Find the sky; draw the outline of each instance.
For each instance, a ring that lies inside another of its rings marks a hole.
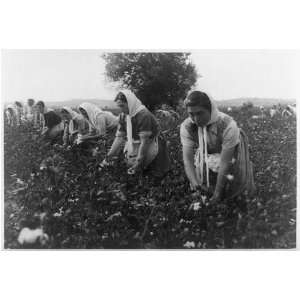
[[[1,85],[2,85],[1,94],[2,101],[7,102],[19,100],[23,101],[29,98],[47,101],[59,101],[71,99],[89,99],[93,98],[106,99],[113,99],[116,92],[115,87],[105,79],[104,72],[105,63],[101,57],[101,50],[2,50]],[[200,50],[191,52],[191,59],[200,75],[196,87],[208,93],[217,100],[245,97],[278,98],[295,99],[300,95],[296,80],[299,78],[300,60],[300,51],[277,50]]]

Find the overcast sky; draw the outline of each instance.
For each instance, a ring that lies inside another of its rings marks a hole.
[[[76,98],[87,99],[91,98],[112,99],[115,93],[114,89],[104,78],[104,62],[101,58],[101,50],[3,50],[2,55],[2,101],[24,100],[28,98],[41,99],[47,101],[64,100]],[[225,99],[242,97],[297,98],[299,94],[299,86],[296,85],[296,81],[299,77],[299,70],[300,64],[299,51],[233,50],[202,50],[192,52],[191,58],[202,77],[197,81],[198,88],[207,92],[216,99]]]

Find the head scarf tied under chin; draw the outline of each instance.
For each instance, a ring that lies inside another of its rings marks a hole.
[[[126,97],[129,111],[129,113],[126,117],[126,121],[127,141],[127,149],[130,154],[133,150],[133,144],[132,129],[132,125],[131,118],[135,116],[137,113],[146,108],[142,103],[135,95],[134,93],[129,90],[121,90],[120,92]]]
[[[206,171],[206,184],[208,188],[210,184],[209,181],[209,172],[208,161],[207,140],[207,126],[217,122],[218,118],[219,118],[220,112],[212,98],[208,96],[211,106],[211,114],[209,122],[204,126],[202,127],[198,127],[198,139],[199,147],[196,153],[195,161],[196,169],[196,173],[199,181],[201,185],[203,184],[204,164],[205,161]],[[201,101],[199,101],[199,107],[201,107]],[[184,102],[188,103],[188,99]],[[192,119],[191,121],[194,123]]]
[[[78,107],[84,109],[88,116],[89,120],[88,120],[91,126],[95,128],[96,127],[97,117],[101,114],[103,114],[103,110],[97,106],[93,104],[87,102],[82,104]]]

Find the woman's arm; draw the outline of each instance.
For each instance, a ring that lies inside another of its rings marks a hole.
[[[43,136],[47,134],[49,130],[50,129],[46,126],[44,126],[44,127],[41,134]]]
[[[87,135],[82,135],[81,140],[84,141],[92,140],[98,138],[99,138],[102,136],[98,134],[92,134],[94,135],[90,134],[85,134]]]
[[[114,140],[110,150],[107,155],[106,159],[108,160],[115,156],[117,156],[120,152],[122,148],[123,143],[124,145],[125,137],[123,136],[116,136]]]
[[[226,180],[226,175],[227,177],[230,166],[230,164],[234,155],[235,146],[231,148],[222,150],[221,155],[220,166],[217,178],[217,181],[213,197],[215,200],[219,199],[222,195],[223,190],[227,179]]]
[[[110,150],[104,159],[100,164],[100,168],[102,168],[106,166],[109,166],[111,162],[110,162],[113,157],[118,155],[120,152],[125,141],[125,136],[119,135],[117,135],[114,140]]]
[[[191,186],[191,188],[194,190],[201,185],[198,182],[196,174],[196,170],[194,164],[194,149],[191,147],[183,145],[183,157],[185,172],[190,182]]]

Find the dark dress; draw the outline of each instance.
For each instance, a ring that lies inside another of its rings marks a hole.
[[[157,138],[158,144],[158,153],[155,158],[147,167],[144,171],[149,174],[156,177],[161,177],[165,175],[170,169],[170,160],[166,142],[160,131],[159,125],[156,119],[152,113],[148,109],[143,109],[131,118],[132,126],[132,134],[133,140],[140,140],[140,135],[146,133],[150,133],[150,138]],[[121,113],[119,120],[118,130],[116,135],[126,136],[126,115]]]

